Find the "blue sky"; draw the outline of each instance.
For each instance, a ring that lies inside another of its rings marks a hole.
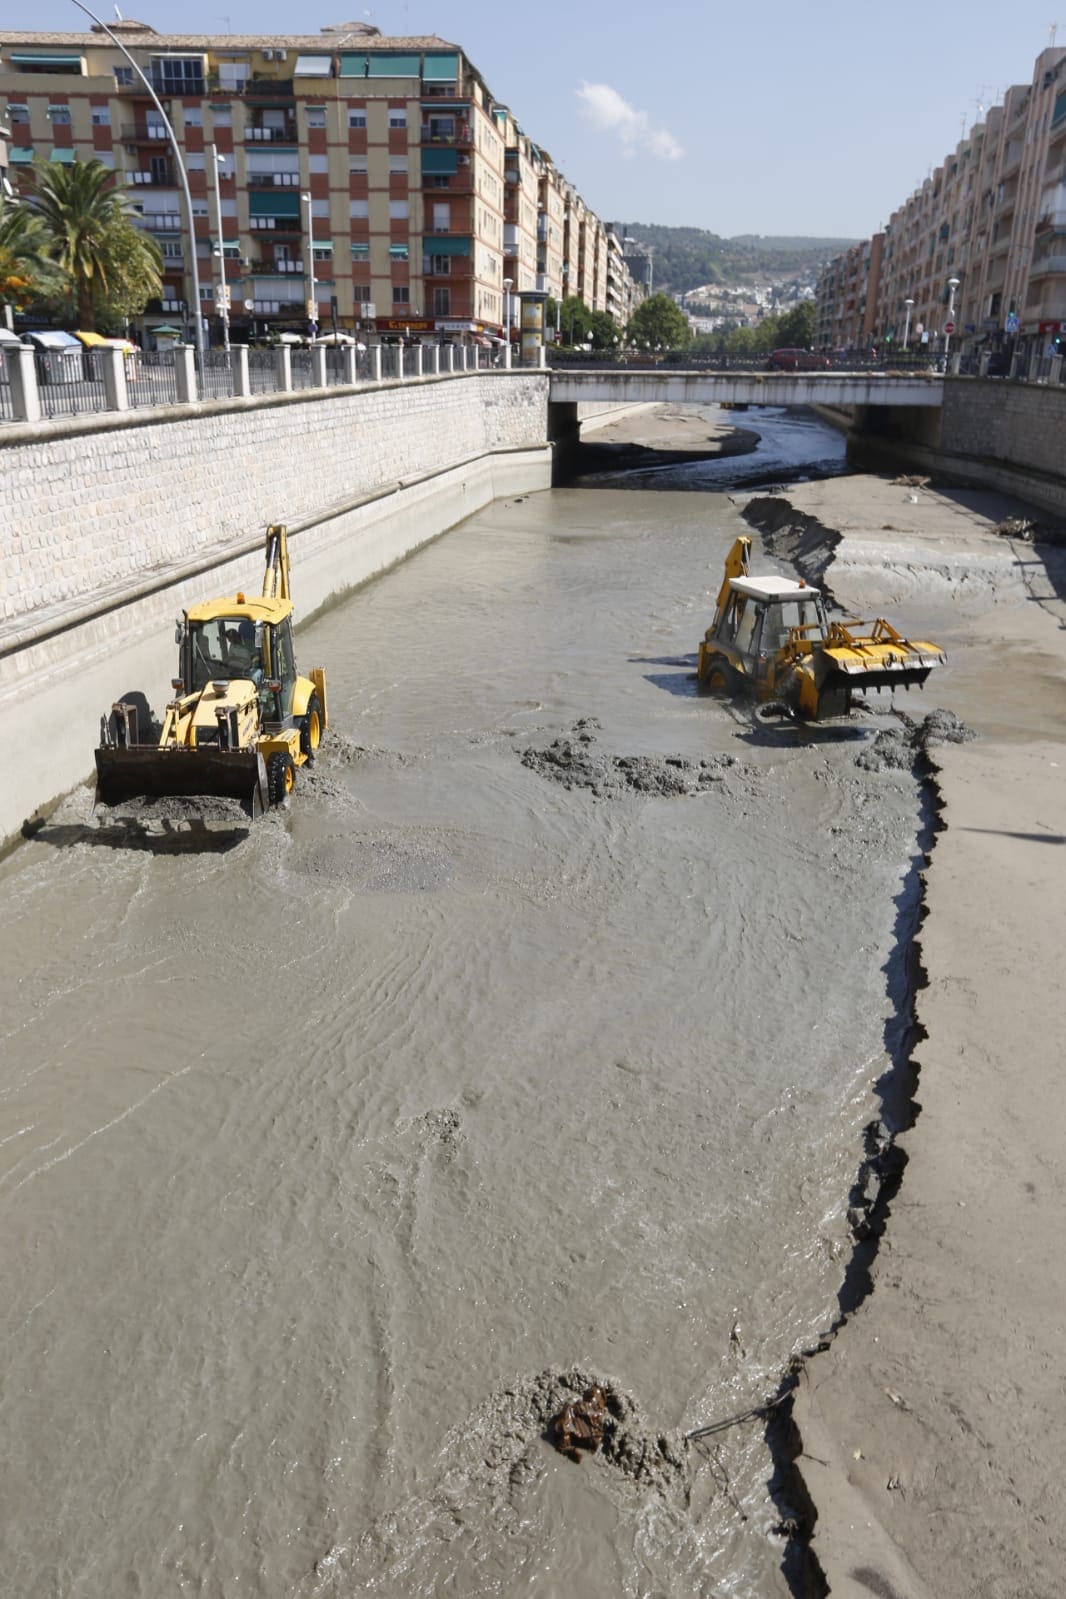
[[[548,0],[506,5],[492,0],[335,0],[333,8],[264,0],[119,0],[124,12],[167,32],[309,32],[348,19],[368,20],[389,36],[432,34],[463,46],[497,98],[507,104],[604,220],[703,227],[728,237],[741,233],[865,237],[877,229],[1009,84],[1027,82],[1061,7],[1057,43],[1066,46],[1066,0],[968,0],[899,0],[883,9],[858,0],[762,0],[755,5],[719,0],[664,0],[638,7],[605,0]],[[39,0],[21,12],[37,28],[79,32],[88,21],[69,0]],[[115,5],[86,0],[99,16],[113,21]],[[0,7],[0,28],[15,26],[13,3]]]

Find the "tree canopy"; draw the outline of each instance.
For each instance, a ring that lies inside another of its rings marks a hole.
[[[131,223],[126,197],[116,185],[115,174],[96,159],[87,161],[38,163],[33,169],[24,208],[35,225],[41,256],[52,266],[33,298],[65,300],[80,329],[94,330],[98,318],[112,324],[142,310],[149,299],[159,295],[162,282],[162,264],[158,244]]]
[[[627,335],[630,342],[640,348],[651,349],[683,350],[689,347],[692,336],[689,322],[674,300],[664,293],[655,293],[638,305],[628,325]]]

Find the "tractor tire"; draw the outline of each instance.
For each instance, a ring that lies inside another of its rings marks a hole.
[[[295,766],[291,755],[286,751],[278,751],[267,760],[267,780],[268,798],[270,806],[281,806],[287,804],[295,785]]]
[[[712,655],[708,660],[701,686],[706,691],[730,697],[737,692],[740,680],[737,673],[723,655]]]
[[[300,721],[299,726],[301,752],[306,758],[308,764],[312,764],[316,753],[320,746],[323,732],[321,706],[317,694],[312,694],[308,702],[306,713]]]

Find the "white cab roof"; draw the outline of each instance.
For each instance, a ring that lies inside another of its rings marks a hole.
[[[749,577],[732,579],[731,586],[733,591],[764,601],[779,601],[817,598],[821,591],[810,586],[788,578],[771,576],[756,578]]]

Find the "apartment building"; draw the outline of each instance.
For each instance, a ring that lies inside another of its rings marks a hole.
[[[1037,56],[1030,84],[1013,86],[900,207],[893,212],[884,231],[879,270],[867,277],[864,319],[875,343],[942,350],[947,342],[961,352],[1016,355],[1022,364],[1049,352],[1058,333],[1066,334],[1066,49],[1050,47]],[[848,295],[856,289],[845,253],[824,269],[818,285],[818,343],[836,344],[835,329],[849,325]],[[875,240],[855,248],[873,253]]]
[[[561,298],[567,227],[579,233],[592,213],[489,89],[462,48],[436,37],[386,37],[370,24],[348,23],[307,36],[162,35],[143,22],[118,21],[81,34],[0,31],[0,116],[10,122],[13,181],[35,160],[98,159],[115,171],[129,191],[140,224],[158,240],[163,255],[165,294],[145,318],[146,330],[193,312],[195,274],[203,316],[217,318],[226,304],[234,338],[335,326],[367,336],[479,339],[503,336],[509,293],[539,290]],[[187,175],[192,215],[190,231],[180,169]]]

